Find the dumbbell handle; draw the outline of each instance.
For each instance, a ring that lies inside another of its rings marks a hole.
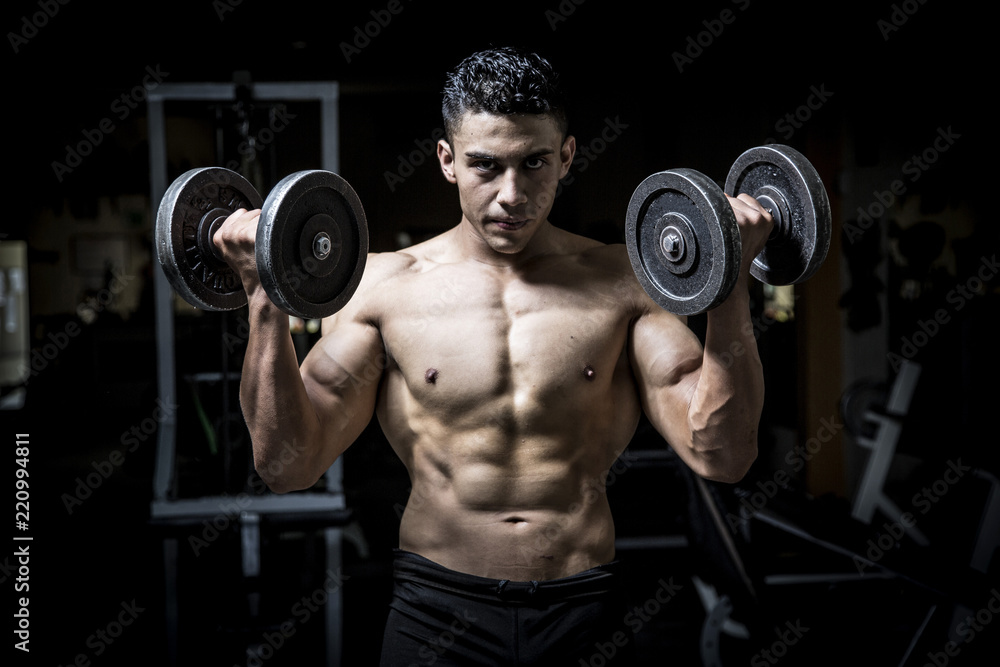
[[[224,208],[213,208],[204,215],[199,223],[197,244],[204,255],[211,255],[221,262],[225,262],[220,248],[213,240],[221,225],[235,212]],[[321,231],[314,238],[311,245],[314,257],[318,260],[326,259],[330,255],[332,248],[332,242],[328,233]]]
[[[232,170],[212,167],[190,170],[174,181],[165,193],[158,210],[155,230],[157,258],[175,291],[194,307],[216,311],[231,310],[244,306],[247,301],[239,275],[227,264],[213,238],[227,218],[240,208],[261,209],[255,241],[255,259],[262,286],[273,302],[287,314],[308,319],[325,317],[342,308],[358,286],[368,251],[367,225],[360,201],[348,183],[336,174],[324,170],[299,171],[281,180],[264,201],[248,181]]]
[[[829,199],[818,172],[805,156],[791,147],[778,144],[770,144],[749,149],[737,158],[727,175],[725,190],[735,196],[742,192],[750,194],[768,211],[774,220],[774,228],[764,249],[754,259],[750,272],[759,280],[769,285],[785,285],[803,282],[813,275],[825,259],[829,247],[831,232],[831,219]]]
[[[218,260],[223,262],[225,261],[219,248],[214,242],[214,236],[223,223],[233,212],[227,209],[221,208],[214,208],[203,215],[198,227],[198,236],[197,241],[200,249],[203,255],[212,255]]]
[[[788,204],[781,192],[772,186],[765,185],[752,196],[773,219],[774,225],[768,241],[779,241],[788,237],[791,219]]]

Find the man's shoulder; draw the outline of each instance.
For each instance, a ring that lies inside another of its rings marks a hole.
[[[625,243],[608,243],[565,231],[565,238],[563,248],[564,254],[589,270],[605,271],[616,275],[625,274],[632,275],[632,270]]]
[[[636,316],[652,313],[657,314],[665,312],[655,304],[640,285],[625,243],[605,243],[574,234],[575,250],[566,254],[580,270],[579,274],[586,277],[585,281],[590,289],[602,284],[613,290],[613,294],[619,305]]]
[[[410,270],[418,260],[413,254],[400,251],[371,252],[367,258],[365,269],[365,278],[382,280],[393,277],[397,274]]]
[[[423,265],[430,261],[433,256],[433,246],[427,241],[400,249],[383,251],[369,254],[364,274],[372,273],[372,277],[376,277],[382,280],[395,277],[401,274],[423,271]]]
[[[422,242],[400,249],[369,253],[367,258],[362,285],[364,287],[379,289],[377,286],[399,279],[408,279],[436,265],[448,243],[441,237],[445,235],[439,235]]]

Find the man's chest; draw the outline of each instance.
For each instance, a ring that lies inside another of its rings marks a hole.
[[[626,300],[615,284],[572,272],[513,278],[456,271],[437,270],[394,281],[388,288],[380,315],[380,328],[390,363],[396,367],[415,394],[430,390],[439,394],[454,391],[453,400],[481,400],[490,396],[529,392],[532,396],[609,380],[620,367],[627,339],[630,318]]]

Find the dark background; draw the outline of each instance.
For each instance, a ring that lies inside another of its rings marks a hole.
[[[161,528],[149,525],[155,438],[133,451],[84,503],[69,512],[63,497],[156,409],[155,322],[150,311],[152,211],[145,109],[141,103],[119,119],[117,99],[140,86],[150,67],[170,82],[231,82],[239,71],[251,81],[339,81],[341,88],[340,170],[364,203],[376,252],[447,229],[458,221],[457,197],[433,164],[407,158],[440,127],[439,94],[445,71],[471,52],[490,45],[523,44],[551,58],[573,93],[571,132],[597,155],[563,187],[551,219],[565,228],[621,243],[628,198],[647,174],[675,166],[689,166],[722,180],[737,154],[774,138],[807,153],[823,174],[834,208],[834,249],[812,287],[824,298],[797,301],[808,313],[828,313],[839,326],[823,331],[810,319],[762,331],[759,340],[769,382],[760,461],[741,486],[709,485],[724,516],[769,485],[788,434],[801,446],[821,427],[814,415],[839,415],[837,403],[808,403],[818,380],[804,380],[803,350],[827,359],[825,389],[836,397],[863,380],[880,396],[897,369],[887,357],[942,305],[950,322],[920,350],[921,387],[903,431],[900,466],[887,489],[904,509],[955,460],[996,476],[996,284],[988,282],[961,312],[947,304],[948,291],[972,277],[999,245],[991,206],[994,56],[984,6],[957,2],[794,3],[758,1],[649,4],[600,0],[502,3],[408,2],[346,58],[345,49],[388,3],[58,2],[10,2],[7,8],[3,142],[9,186],[0,242],[27,241],[30,272],[30,345],[36,351],[72,323],[82,332],[29,382],[23,408],[1,412],[4,469],[12,465],[13,433],[30,432],[32,497],[31,628],[31,664],[69,664],[82,653],[96,665],[166,665]],[[640,606],[670,576],[685,587],[635,638],[645,664],[698,664],[698,640],[706,615],[692,576],[737,600],[735,616],[753,630],[749,640],[729,639],[724,664],[743,664],[780,641],[772,629],[799,620],[810,629],[801,642],[775,650],[783,664],[905,664],[986,664],[1000,623],[991,611],[981,633],[949,657],[944,651],[958,601],[976,613],[997,589],[967,567],[989,485],[954,484],[919,524],[932,536],[932,550],[898,540],[883,560],[890,576],[792,586],[765,585],[768,572],[858,572],[848,555],[777,530],[730,531],[757,587],[758,599],[748,597],[691,478],[644,426],[631,449],[660,453],[630,467],[611,489],[621,536],[684,536],[682,547],[630,551],[629,595]],[[248,583],[239,577],[239,542],[232,528],[202,557],[191,557],[181,531],[180,657],[187,664],[231,666],[298,599],[323,583],[320,551],[312,527],[265,533],[264,576]],[[375,664],[388,595],[388,561],[408,489],[405,474],[374,425],[345,457],[348,502],[370,548],[365,554],[345,545],[345,665]],[[848,520],[860,458],[844,432],[842,475],[796,475],[768,505],[858,554],[887,532],[888,516],[862,527]],[[249,448],[233,405],[223,406],[216,386],[201,393],[214,432],[230,419],[235,467],[227,470],[207,449],[190,394],[179,401],[183,493],[240,492]],[[241,314],[187,314],[177,321],[178,375],[239,365],[244,344],[219,345],[239,330]],[[211,142],[215,109],[169,108],[181,120],[171,143],[170,179],[188,168],[239,160],[233,107],[218,110],[227,139],[220,155]],[[85,323],[78,308],[110,285],[109,275],[87,275],[74,264],[76,240],[110,235],[128,246],[130,289]],[[293,169],[317,167],[315,108],[289,105],[296,119],[257,155],[264,191]],[[896,179],[906,180],[906,194],[857,241],[841,242],[840,233]],[[320,664],[321,635],[316,622],[307,624],[264,664]],[[98,656],[89,638],[132,600],[145,611]],[[959,138],[912,182],[902,166],[949,129]],[[69,173],[56,166],[106,118],[115,125]],[[781,119],[802,109],[817,89],[828,94],[790,134]],[[391,188],[386,174],[399,173],[402,155],[414,172]],[[256,104],[250,133],[266,126],[267,105]],[[265,613],[249,615],[247,596],[260,593]],[[874,336],[883,351],[869,367],[865,347]],[[593,143],[611,123],[622,131],[605,145]],[[16,569],[0,574],[12,599]],[[679,68],[675,56],[702,43]]]

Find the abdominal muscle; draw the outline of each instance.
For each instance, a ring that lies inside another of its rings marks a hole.
[[[614,560],[614,526],[605,491],[606,474],[635,432],[641,408],[626,349],[632,302],[617,292],[601,262],[570,257],[523,268],[515,275],[467,264],[439,265],[385,285],[393,300],[374,306],[387,353],[376,410],[383,432],[410,474],[411,493],[400,524],[400,548],[425,557],[449,569],[489,578],[523,581],[563,578]],[[452,295],[444,286],[451,279],[456,287],[453,296],[427,302],[427,295]]]
[[[449,442],[414,442],[408,464],[413,485],[400,527],[400,548],[423,556],[450,569],[489,578],[523,581],[561,578],[610,562],[614,557],[614,526],[604,487],[606,471],[613,461],[591,449],[587,457],[581,444],[542,438],[512,441],[491,429],[461,434],[450,433]]]

